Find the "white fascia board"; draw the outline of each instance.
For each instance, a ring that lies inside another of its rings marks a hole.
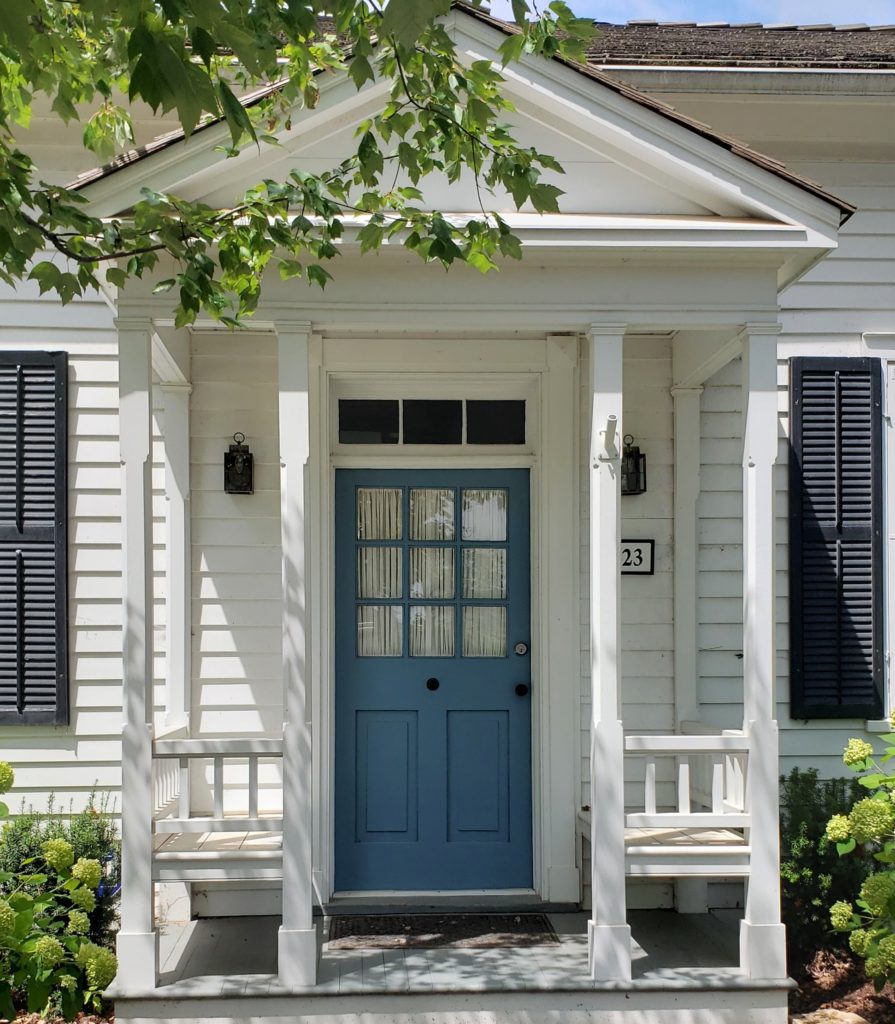
[[[675,181],[689,181],[704,188],[709,194],[716,193],[761,217],[802,224],[828,236],[834,245],[841,216],[837,207],[733,153],[692,130],[607,88],[560,62],[526,56],[502,71],[510,90],[556,111],[558,117],[590,130],[596,138],[652,166],[666,169],[673,189]],[[457,45],[467,51],[471,58],[500,62],[497,51],[504,34],[456,10],[452,14]]]
[[[229,158],[220,148],[231,145],[230,129],[222,122],[211,125],[188,138],[146,156],[83,188],[80,193],[90,202],[90,214],[101,217],[112,217],[131,207],[142,198],[142,188],[150,187],[155,191],[174,191],[185,182],[215,170],[215,185],[219,184],[222,171],[229,179],[252,163],[258,169],[257,181],[263,177],[263,165],[281,158],[282,149],[271,146],[258,147],[246,143],[238,156]],[[314,110],[295,108],[291,130],[277,133],[284,149],[291,149],[303,143],[305,134],[322,132],[330,122],[337,122],[335,131],[347,116],[364,116],[360,109],[365,105],[381,105],[391,85],[383,81],[365,85],[359,93],[348,75],[329,76],[322,84],[320,101]]]

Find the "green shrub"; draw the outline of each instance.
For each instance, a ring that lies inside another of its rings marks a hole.
[[[77,856],[71,843],[57,835],[44,839],[38,854],[24,858],[13,870],[0,870],[0,883],[5,889],[0,898],[0,1017],[14,1019],[20,1006],[46,1017],[57,1008],[67,1020],[73,1020],[83,1008],[102,1009],[102,992],[112,981],[118,968],[113,952],[89,940],[90,914],[96,907],[98,890],[103,883],[103,870],[99,859]],[[32,819],[13,833],[11,844],[18,852],[34,842],[40,824]],[[14,783],[13,769],[5,762],[0,762],[0,794],[7,793]],[[97,832],[80,824],[82,842],[93,841]],[[8,815],[8,807],[0,801],[0,819]]]
[[[848,897],[860,882],[867,868],[858,861],[851,862],[840,859],[834,845],[825,835],[825,825],[833,813],[861,792],[856,780],[843,778],[826,780],[819,779],[817,770],[795,770],[781,779],[780,831],[781,835],[781,887],[782,917],[787,929],[787,947],[790,970],[797,975],[819,950],[847,948],[844,937],[830,931],[828,909],[831,902]]]
[[[0,833],[0,872],[16,872],[26,860],[41,856],[45,843],[52,839],[63,839],[71,845],[76,858],[95,859],[103,866],[103,879],[97,893],[96,908],[89,914],[90,924],[89,937],[96,944],[106,946],[112,943],[117,917],[118,892],[120,885],[120,843],[116,824],[109,810],[107,794],[98,799],[93,792],[85,808],[79,812],[70,811],[66,817],[57,816],[52,795],[45,815],[30,808],[4,824]],[[0,883],[0,894],[8,891],[12,882]],[[30,891],[35,892],[41,886],[31,886]]]
[[[895,757],[895,731],[881,736],[886,749],[878,761],[872,744],[862,739],[850,738],[843,755],[843,762],[860,776],[859,783],[862,788],[856,798],[840,805],[827,823],[826,836],[835,844],[839,854],[861,857],[863,869],[851,891],[833,903],[829,911],[830,922],[836,931],[847,937],[850,949],[865,960],[865,968],[878,989],[895,980],[895,775],[884,766]],[[891,722],[895,729],[895,711]]]

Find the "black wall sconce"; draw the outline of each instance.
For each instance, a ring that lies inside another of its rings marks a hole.
[[[238,431],[233,436],[234,444],[229,445],[229,451],[224,454],[224,488],[226,493],[233,494],[253,494],[253,455],[245,441],[245,435]]]
[[[624,447],[621,462],[621,494],[626,495],[634,495],[644,493],[647,489],[646,466],[646,456],[640,450],[638,446],[633,445],[633,435],[627,434],[624,438]]]

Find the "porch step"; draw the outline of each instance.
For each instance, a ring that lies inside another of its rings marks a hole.
[[[277,880],[282,879],[282,836],[280,832],[269,831],[263,832],[208,832],[176,833],[157,837],[157,845],[153,855],[153,880],[158,881],[182,881],[195,882]]]

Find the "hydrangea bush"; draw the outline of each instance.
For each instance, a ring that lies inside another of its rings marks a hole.
[[[76,859],[71,844],[60,838],[47,839],[39,856],[27,858],[16,872],[0,871],[0,880],[6,891],[0,899],[0,1017],[15,1019],[18,996],[22,994],[27,1011],[42,1014],[57,1006],[67,1020],[72,1020],[84,1008],[101,1009],[101,992],[110,984],[118,969],[114,953],[89,941],[86,936],[90,926],[88,914],[96,907],[96,891],[103,879],[100,861],[84,857]],[[0,761],[0,796],[10,790],[15,778],[10,765]],[[0,802],[0,819],[8,814],[8,807]]]
[[[862,739],[850,739],[843,754],[844,764],[861,775],[859,782],[870,794],[856,801],[848,813],[833,815],[826,827],[827,838],[836,843],[839,855],[847,855],[858,849],[870,850],[878,868],[865,878],[854,902],[836,901],[830,909],[831,924],[836,931],[848,933],[850,950],[864,959],[867,973],[880,989],[887,981],[895,981],[895,775],[884,766],[895,757],[895,731],[880,737],[885,745],[885,752],[877,759],[872,744]],[[895,711],[891,726],[895,730]]]

